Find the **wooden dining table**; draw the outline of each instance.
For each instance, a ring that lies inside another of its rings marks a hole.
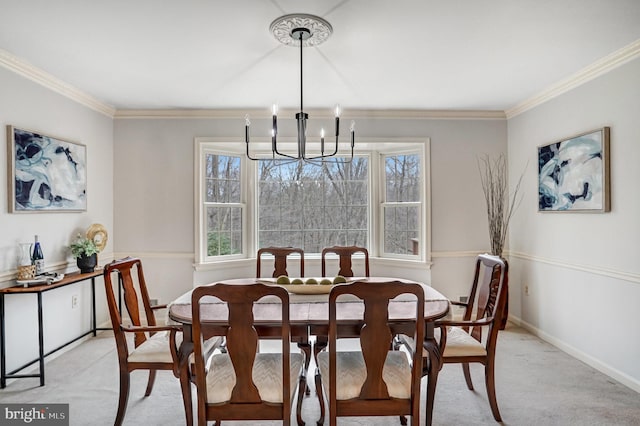
[[[318,284],[317,288],[285,286],[290,292],[290,323],[292,340],[305,352],[308,366],[312,350],[314,354],[325,348],[329,325],[329,311],[328,296],[331,286]],[[425,323],[425,349],[429,355],[427,359],[428,379],[426,401],[426,419],[425,424],[430,425],[438,373],[442,366],[442,359],[439,347],[434,337],[434,321],[447,316],[449,312],[449,300],[432,287],[422,284],[425,295],[424,319]],[[168,322],[176,324],[181,324],[183,328],[183,339],[178,350],[178,367],[183,379],[189,376],[188,358],[193,353],[191,290],[170,303],[168,307]],[[360,300],[347,298],[340,301],[337,307],[338,331],[340,337],[357,337],[363,320],[364,305]],[[260,337],[267,338],[280,335],[280,307],[267,297],[254,305],[254,318],[256,331]],[[203,298],[200,306],[201,324],[213,335],[217,335],[227,326],[228,310],[226,304],[213,297]],[[415,320],[415,301],[400,298],[389,302],[389,320],[395,334],[411,334],[412,324]],[[259,282],[276,286],[275,279],[257,278],[242,278],[220,281],[221,283],[243,285]],[[352,278],[348,281],[384,282],[389,281],[416,282],[404,279],[383,277],[370,277],[366,278]],[[183,395],[185,407],[191,407],[191,394]],[[315,343],[313,349],[311,343],[310,336],[315,336]]]

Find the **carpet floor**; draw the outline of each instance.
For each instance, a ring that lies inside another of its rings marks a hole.
[[[499,336],[498,345],[496,383],[498,403],[505,425],[640,425],[640,394],[608,377],[532,335],[521,328],[510,325]],[[112,332],[105,331],[46,363],[46,386],[40,388],[38,379],[18,379],[9,381],[6,388],[0,390],[0,403],[70,403],[70,425],[113,425],[118,401],[118,364]],[[433,425],[495,425],[486,396],[482,366],[472,365],[471,369],[475,390],[470,392],[466,387],[461,367],[457,365],[445,365],[439,376],[433,418]],[[129,402],[124,425],[184,425],[184,415],[179,384],[172,372],[159,372],[151,397],[143,397],[148,373],[133,372]],[[307,425],[315,425],[319,415],[319,404],[313,388],[313,367],[308,382],[313,391],[304,400],[302,415]],[[337,424],[347,426],[383,426],[400,424],[398,419],[389,417],[341,418]],[[222,422],[229,425],[245,425],[268,426],[281,424],[281,422]],[[424,419],[424,408],[421,423]]]

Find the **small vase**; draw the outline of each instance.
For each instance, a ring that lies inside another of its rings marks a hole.
[[[94,254],[90,256],[82,256],[77,258],[77,265],[81,273],[88,273],[93,272],[97,264],[97,254]]]

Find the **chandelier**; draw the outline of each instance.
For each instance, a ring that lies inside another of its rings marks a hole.
[[[304,112],[303,101],[303,47],[312,47],[323,43],[332,33],[333,29],[327,21],[317,16],[305,14],[289,14],[278,18],[271,23],[270,30],[276,39],[287,46],[299,46],[300,56],[300,111],[295,115],[297,123],[297,155],[288,154],[280,149],[277,142],[278,130],[277,120],[278,106],[274,103],[272,111],[271,147],[272,159],[288,162],[299,161],[315,164],[324,162],[331,158],[334,162],[352,162],[355,140],[355,122],[351,121],[350,132],[350,157],[338,159],[337,155],[339,143],[340,117],[341,110],[338,104],[335,108],[335,145],[326,152],[325,147],[325,131],[321,128],[319,144],[319,155],[307,155],[307,126],[308,114]],[[250,153],[250,120],[248,115],[245,115],[245,132],[246,154],[248,158],[254,161],[264,159],[252,157]]]

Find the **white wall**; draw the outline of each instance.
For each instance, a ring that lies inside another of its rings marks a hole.
[[[0,67],[0,124],[3,143],[0,154],[0,288],[15,285],[14,281],[17,265],[17,248],[19,242],[32,242],[34,234],[38,234],[45,254],[46,270],[65,272],[68,264],[77,269],[67,247],[77,232],[84,231],[93,223],[101,223],[110,231],[110,238],[104,253],[100,258],[100,263],[109,258],[113,243],[113,119],[96,112],[4,68]],[[81,143],[87,145],[87,185],[88,205],[86,213],[58,213],[8,214],[6,129],[7,124]],[[45,333],[45,352],[54,348],[89,329],[90,307],[89,284],[83,282],[43,294]],[[35,294],[5,297],[6,318],[7,368],[11,370],[27,361],[37,357],[37,315]],[[97,295],[97,314],[99,323],[108,320],[102,280],[96,280]],[[80,297],[79,309],[71,310],[71,298],[74,294]]]
[[[635,60],[521,115],[509,119],[508,128],[510,173],[513,180],[529,162],[523,185],[525,192],[524,201],[513,220],[510,234],[511,262],[510,282],[512,292],[511,315],[521,318],[522,324],[556,345],[640,392],[640,322],[637,317],[640,294],[640,194],[637,188],[640,181],[640,60]],[[559,141],[567,137],[604,126],[611,126],[611,212],[602,214],[558,213],[537,213],[537,146]],[[523,286],[529,286],[529,295],[524,295]]]
[[[194,272],[192,265],[194,260],[193,151],[195,137],[228,137],[231,143],[243,144],[244,119],[214,118],[201,119],[189,118],[121,118],[115,120],[114,135],[115,155],[114,193],[114,223],[119,237],[115,249],[118,256],[132,255],[142,257],[152,296],[165,304],[196,284],[255,274],[255,260],[230,262],[213,270]],[[488,250],[488,236],[484,203],[476,160],[479,155],[506,152],[506,119],[389,119],[357,118],[358,138],[430,138],[431,149],[432,231],[433,266],[431,271],[424,265],[413,269],[402,264],[372,259],[372,274],[404,277],[428,282],[447,295],[456,298],[467,293],[473,271],[473,255]],[[305,275],[320,275],[319,261],[305,258]],[[281,120],[280,132],[283,137],[294,136],[293,120]],[[261,128],[261,119],[252,119],[252,127]]]

